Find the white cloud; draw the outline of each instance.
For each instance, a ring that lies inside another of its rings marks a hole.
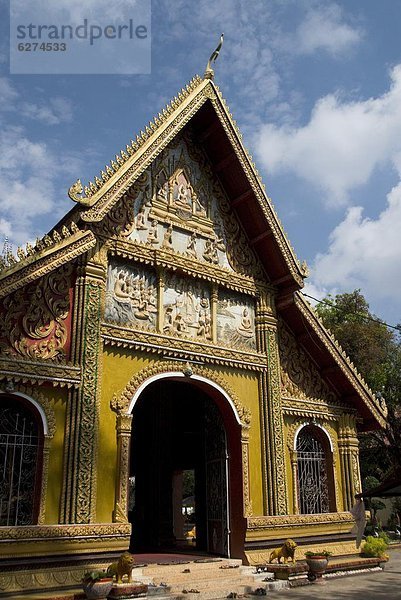
[[[278,127],[270,122],[263,126],[256,140],[256,146],[259,157],[270,173],[291,172],[324,192],[326,204],[337,206],[345,205],[349,200],[349,193],[354,189],[367,183],[376,168],[383,165],[390,166],[401,172],[401,65],[397,65],[391,72],[392,83],[388,92],[379,97],[358,101],[346,102],[334,95],[325,96],[315,104],[309,123],[300,127],[284,126]]]
[[[345,219],[332,231],[329,241],[329,247],[326,253],[317,255],[312,270],[311,282],[315,290],[330,290],[333,294],[338,289],[349,291],[360,287],[368,298],[377,301],[388,299],[392,300],[396,306],[400,306],[401,286],[400,268],[401,260],[401,182],[387,195],[387,205],[377,219],[364,218],[362,207],[353,207],[348,210]]]
[[[7,127],[0,132],[0,212],[2,216],[0,223],[0,232],[2,236],[8,235],[13,243],[19,245],[24,243],[34,235],[43,234],[46,229],[46,223],[50,216],[54,225],[55,218],[61,209],[58,199],[59,182],[60,178],[72,176],[72,171],[79,168],[79,159],[68,154],[60,158],[56,156],[48,144],[41,142],[34,142],[28,137],[22,128],[14,127]],[[70,206],[66,200],[66,210]]]
[[[22,102],[20,105],[20,113],[25,117],[31,118],[31,119],[43,122],[49,125],[57,125],[63,122],[71,122],[73,115],[72,106],[71,102],[64,98],[60,97],[49,98],[48,102],[41,105],[33,103]]]
[[[8,107],[9,103],[15,101],[18,97],[18,93],[11,83],[9,79],[5,77],[0,77],[0,109],[3,110]]]
[[[13,112],[23,117],[44,123],[48,125],[57,125],[64,122],[71,122],[73,117],[73,106],[69,99],[58,96],[47,98],[38,102],[28,102],[24,100],[19,92],[9,79],[5,77],[0,77],[0,112]]]
[[[295,36],[295,48],[301,54],[311,54],[317,51],[323,50],[334,56],[342,54],[360,42],[362,38],[362,33],[360,29],[352,27],[344,21],[342,11],[337,4],[329,4],[313,7],[308,10],[304,19],[297,28]]]

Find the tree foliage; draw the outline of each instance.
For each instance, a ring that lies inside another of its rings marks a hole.
[[[359,290],[330,297],[330,295],[318,305],[317,310],[325,325],[334,335],[353,362],[358,370],[378,397],[384,397],[388,410],[388,420],[385,430],[378,430],[361,437],[361,464],[362,476],[374,475],[381,479],[386,471],[392,466],[401,465],[401,342],[399,332],[390,329],[370,312],[368,303]]]

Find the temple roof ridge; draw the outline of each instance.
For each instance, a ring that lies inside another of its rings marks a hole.
[[[304,315],[337,362],[341,367],[347,371],[348,378],[356,383],[360,385],[360,394],[366,403],[373,403],[378,417],[383,424],[387,416],[387,408],[385,402],[378,399],[373,391],[333,334],[324,324],[322,319],[312,305],[303,296],[301,292],[295,292],[295,303]]]
[[[135,140],[131,139],[129,144],[117,154],[105,167],[100,173],[100,177],[95,176],[94,181],[89,181],[84,187],[79,179],[69,188],[68,193],[69,197],[76,202],[88,207],[93,206],[96,200],[93,196],[102,190],[102,189],[112,176],[119,173],[127,162],[168,119],[181,105],[186,98],[206,80],[196,75],[183,87],[158,114],[152,118],[141,132],[135,136]]]

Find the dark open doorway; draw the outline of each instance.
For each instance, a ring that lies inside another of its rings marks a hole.
[[[222,416],[214,400],[203,390],[190,383],[164,379],[150,384],[142,393],[134,407],[131,446],[130,486],[131,490],[129,518],[132,523],[131,551],[138,552],[174,549],[205,552],[229,556],[228,461],[227,438]]]

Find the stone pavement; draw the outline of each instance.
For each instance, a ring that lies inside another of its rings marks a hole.
[[[333,599],[338,600],[401,600],[401,548],[389,551],[390,559],[383,572],[367,572],[356,575],[326,579],[324,585],[314,584],[278,591],[268,591],[265,599],[280,600],[316,599],[327,600]]]

